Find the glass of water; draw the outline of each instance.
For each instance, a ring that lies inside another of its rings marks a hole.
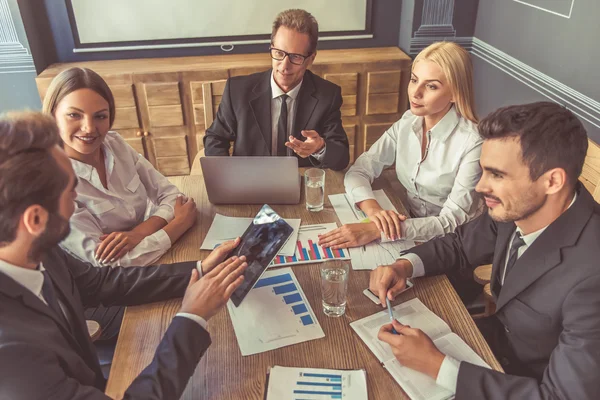
[[[347,299],[347,293],[349,269],[349,263],[331,262],[325,262],[320,265],[321,280],[322,300],[323,312],[330,317],[339,317],[345,314]]]
[[[316,168],[312,168],[305,171],[305,189],[306,207],[308,211],[317,212],[323,210],[324,200],[325,172],[324,170]]]

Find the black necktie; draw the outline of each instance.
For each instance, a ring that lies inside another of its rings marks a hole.
[[[502,281],[502,275],[507,276],[510,270],[514,265],[518,257],[518,252],[519,248],[525,244],[519,231],[516,231],[512,240],[509,252],[504,274],[502,270],[499,270],[495,280],[494,293],[498,298],[503,284]]]
[[[277,156],[287,156],[287,147],[284,145],[287,140],[288,113],[287,104],[287,99],[289,96],[285,94],[280,96],[281,100],[281,109],[278,124],[277,132],[278,136],[277,143]]]
[[[42,295],[48,304],[48,305],[61,320],[66,323],[67,326],[69,326],[68,322],[64,313],[59,303],[54,286],[49,275],[47,269],[42,272],[44,278],[42,288]]]

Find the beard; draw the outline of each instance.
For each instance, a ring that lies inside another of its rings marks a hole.
[[[70,232],[70,224],[68,220],[66,220],[56,213],[49,213],[49,216],[45,231],[33,241],[28,256],[29,259],[34,262],[39,262],[45,253],[55,246],[68,236]]]
[[[524,196],[516,202],[514,204],[515,206],[513,210],[508,210],[502,215],[493,215],[493,209],[487,209],[490,216],[494,221],[504,223],[525,220],[544,206],[547,200],[547,196],[544,196],[537,201],[535,194],[529,194]],[[492,196],[488,196],[491,198],[498,199]],[[503,207],[503,202],[500,203]]]

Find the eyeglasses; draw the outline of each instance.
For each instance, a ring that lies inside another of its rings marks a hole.
[[[289,53],[282,50],[271,47],[270,51],[272,59],[280,61],[283,61],[287,55],[289,61],[293,64],[298,65],[302,65],[305,61],[311,54],[305,56],[300,54],[293,53]]]

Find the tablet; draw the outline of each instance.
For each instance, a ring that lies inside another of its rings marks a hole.
[[[244,281],[234,292],[231,297],[233,304],[237,307],[259,279],[293,232],[293,228],[284,220],[269,206],[265,204],[258,213],[250,225],[243,234],[239,245],[230,253],[228,257],[237,256],[246,256],[248,266],[244,272]]]

